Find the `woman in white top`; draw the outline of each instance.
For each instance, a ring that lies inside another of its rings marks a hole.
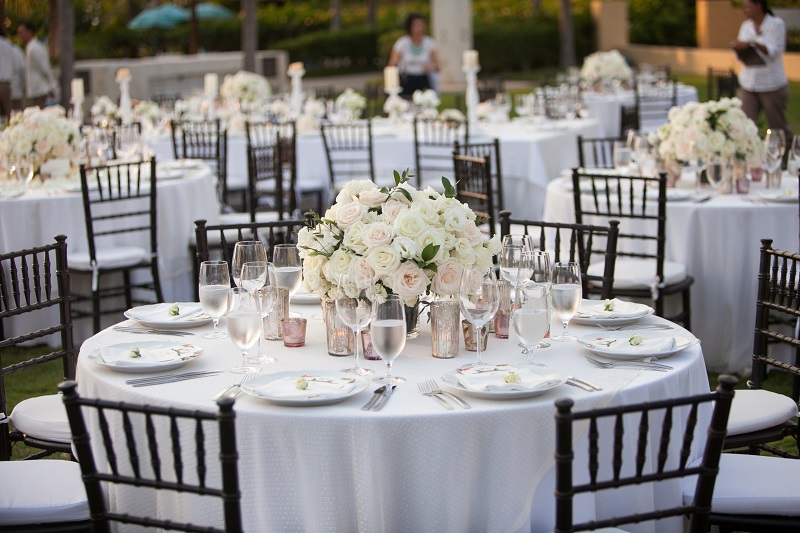
[[[424,90],[433,87],[429,75],[439,71],[439,61],[435,41],[431,38],[425,35],[426,29],[426,22],[423,16],[413,12],[407,16],[405,23],[406,34],[398,39],[393,46],[388,66],[398,66],[400,74],[400,81],[402,89],[401,96],[410,96],[417,90]]]
[[[764,110],[770,129],[784,129],[787,139],[792,139],[792,131],[786,119],[786,112],[789,96],[789,88],[783,65],[783,55],[786,45],[786,30],[783,20],[774,16],[768,4],[768,0],[743,0],[743,12],[747,18],[741,25],[737,39],[731,46],[740,52],[752,47],[764,63],[757,65],[743,65],[738,76],[739,88],[737,95],[742,101],[742,108],[746,115],[753,120],[757,120],[761,110]]]

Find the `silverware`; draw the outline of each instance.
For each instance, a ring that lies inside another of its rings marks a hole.
[[[567,376],[567,381],[566,383],[583,389],[591,392],[598,391],[602,391],[602,388],[596,386],[582,379],[572,376]]]
[[[708,195],[704,196],[702,196],[698,198],[693,201],[695,203],[701,203],[706,202],[712,199],[712,196]]]
[[[244,383],[257,376],[260,374],[260,371],[251,371],[253,372],[248,372],[243,375],[239,383],[230,386],[220,391],[212,397],[212,401],[215,401],[224,396],[230,396],[231,398],[235,398],[241,392],[241,388]]]
[[[442,389],[434,379],[427,380],[431,388],[431,392],[436,395],[444,395],[450,398],[454,401],[460,406],[465,409],[470,409],[471,407],[467,402],[463,400],[459,397],[449,392]]]
[[[129,333],[146,334],[153,334],[177,336],[189,336],[194,335],[194,333],[176,330],[147,329],[133,326],[115,326],[111,329],[118,331]]]
[[[156,385],[181,381],[220,374],[223,371],[219,370],[217,371],[198,371],[179,374],[171,374],[126,380],[126,384],[136,387]]]
[[[587,360],[599,367],[608,369],[617,367],[624,368],[639,368],[647,370],[652,370],[666,372],[672,370],[673,367],[659,363],[637,360],[613,361],[605,361],[585,355]]]
[[[391,397],[393,392],[397,385],[390,386],[392,387],[387,386],[381,397],[380,401],[373,407],[373,411],[378,411],[382,409],[388,402],[389,398]]]
[[[418,387],[421,393],[422,394],[434,398],[444,407],[449,410],[453,410],[453,408],[446,399],[443,398],[437,394],[433,393],[430,386],[429,381],[426,380],[418,383]]]
[[[595,324],[602,328],[606,331],[615,331],[638,330],[665,330],[674,329],[674,327],[666,324],[632,324],[621,326],[610,327],[601,325],[602,324]]]
[[[382,395],[386,389],[386,386],[384,385],[375,390],[372,397],[361,409],[366,411],[371,409]]]

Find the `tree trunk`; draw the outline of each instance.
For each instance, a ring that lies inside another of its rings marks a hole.
[[[48,47],[48,52],[52,61],[54,62],[58,62],[60,55],[60,20],[61,0],[50,0],[49,4],[48,23],[48,37],[47,41]]]
[[[368,5],[367,22],[369,27],[373,29],[375,28],[377,20],[377,0],[368,0]]]
[[[534,0],[532,1],[533,15],[535,16],[540,14],[541,10],[541,0]]]
[[[69,109],[71,95],[71,81],[74,76],[74,38],[75,26],[73,0],[56,0],[60,7],[60,37],[59,41],[60,47],[60,85],[61,105]],[[86,90],[92,90],[88,86]]]
[[[331,0],[331,11],[332,9],[331,28],[333,30],[341,30],[341,19],[340,0]]]
[[[570,0],[560,0],[559,18],[560,40],[560,64],[562,68],[576,65],[576,59],[574,25]]]
[[[255,72],[255,54],[258,48],[257,9],[257,0],[241,0],[241,8],[243,13],[242,30],[243,70],[251,72]]]
[[[197,54],[198,50],[198,21],[196,11],[197,0],[191,0],[189,5],[190,13],[190,27],[189,42],[188,53],[191,55]]]

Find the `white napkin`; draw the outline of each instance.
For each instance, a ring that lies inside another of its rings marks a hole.
[[[112,346],[101,348],[100,353],[100,357],[107,365],[117,366],[136,367],[144,364],[149,365],[174,361],[181,359],[181,345],[172,345],[172,346],[146,347],[138,348],[140,357],[132,357],[132,349],[136,347],[121,348]]]
[[[617,318],[630,318],[642,316],[647,313],[647,306],[641,304],[620,300],[615,298],[610,301],[614,306],[613,311],[607,311],[604,309],[605,305],[605,300],[593,301],[589,303],[585,303],[580,307],[578,313],[588,315],[594,317]]]
[[[175,304],[171,303],[161,303],[149,309],[136,308],[130,310],[129,315],[136,320],[168,322],[173,322],[182,321],[194,317],[202,312],[202,307],[199,303],[179,304],[179,315],[171,315],[169,309]]]
[[[674,349],[676,345],[676,341],[674,337],[653,338],[643,338],[640,344],[636,345],[630,345],[629,338],[623,337],[612,337],[610,338],[598,338],[591,341],[592,345],[599,349],[605,349],[616,354],[640,354],[644,356],[654,353],[661,353],[670,351]]]
[[[540,375],[527,368],[516,368],[509,365],[497,365],[493,366],[473,367],[466,369],[460,369],[456,376],[458,383],[468,390],[477,391],[534,391],[551,387],[562,381],[557,375]],[[511,372],[515,373],[520,378],[519,382],[505,383],[505,376]]]
[[[258,388],[270,397],[287,399],[335,398],[345,396],[355,388],[355,382],[354,378],[334,378],[305,375],[308,385],[306,389],[302,390],[296,387],[295,377],[287,377],[279,379]]]

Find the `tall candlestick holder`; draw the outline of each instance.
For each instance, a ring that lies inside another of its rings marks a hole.
[[[291,88],[290,105],[293,116],[296,118],[300,117],[302,113],[303,101],[302,79],[305,73],[304,68],[299,70],[291,70],[287,73],[291,78]]]
[[[392,87],[385,87],[384,91],[388,96],[384,104],[384,108],[389,110],[388,111],[390,122],[396,124],[400,122],[402,110],[406,102],[399,95],[402,91],[402,87],[398,86]]]
[[[482,67],[475,65],[473,66],[463,66],[461,70],[465,73],[467,86],[465,95],[467,110],[467,119],[470,131],[475,131],[478,119],[477,114],[477,107],[479,103],[479,98],[477,86],[477,75]]]
[[[117,81],[120,87],[120,103],[119,107],[121,120],[123,125],[128,125],[132,124],[132,110],[130,94],[130,77],[118,77]]]
[[[79,97],[74,97],[69,101],[72,105],[72,114],[73,120],[77,123],[79,127],[83,125],[84,121],[83,105],[84,99]]]

